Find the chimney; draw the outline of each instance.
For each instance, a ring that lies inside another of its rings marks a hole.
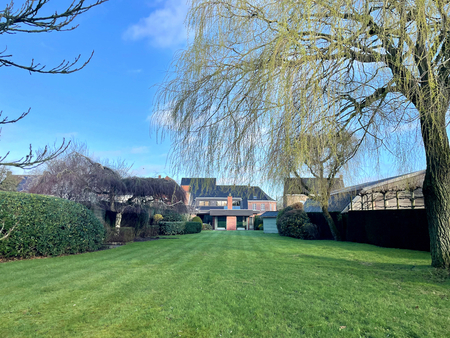
[[[231,193],[230,193],[227,199],[227,208],[228,210],[232,210],[232,204],[233,206],[232,197]]]
[[[190,198],[191,197],[190,194],[190,186],[188,185],[182,185],[181,188],[185,191],[186,197],[186,205],[189,205],[191,203]]]
[[[161,175],[158,175],[158,179],[161,179]]]

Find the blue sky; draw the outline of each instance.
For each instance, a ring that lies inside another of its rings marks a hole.
[[[49,67],[58,65],[62,60],[72,60],[80,53],[85,61],[93,50],[95,54],[88,66],[79,72],[67,75],[30,74],[19,69],[1,67],[0,97],[3,116],[14,117],[31,108],[31,113],[24,119],[16,124],[3,126],[0,142],[1,153],[11,150],[10,161],[26,154],[30,142],[36,148],[62,141],[63,137],[84,141],[95,155],[112,160],[120,158],[134,164],[133,168],[138,175],[149,176],[170,174],[170,169],[166,165],[166,157],[169,150],[168,142],[157,144],[155,135],[149,136],[149,117],[157,84],[163,80],[175,51],[186,46],[186,34],[184,23],[187,8],[183,0],[154,1],[130,0],[111,0],[78,17],[76,21],[79,26],[75,31],[38,34],[28,34],[2,35],[1,49],[7,48],[7,53],[13,55],[15,61],[29,65],[32,59]],[[0,1],[2,8],[10,1]],[[53,1],[47,6],[53,6],[59,2]]]
[[[7,48],[7,53],[12,54],[15,61],[27,65],[33,60],[49,67],[56,66],[63,60],[72,60],[81,53],[81,60],[86,60],[92,51],[96,51],[90,63],[80,72],[68,75],[33,74],[10,67],[1,67],[0,99],[3,116],[15,117],[31,108],[31,114],[17,124],[3,126],[0,142],[0,155],[10,151],[9,160],[17,159],[26,154],[30,143],[37,149],[47,144],[60,143],[64,137],[73,138],[85,143],[96,156],[113,160],[122,159],[132,164],[135,175],[155,177],[159,174],[173,176],[166,161],[170,146],[169,142],[157,142],[155,134],[150,135],[149,117],[151,113],[156,86],[162,82],[175,52],[186,46],[187,35],[184,23],[187,7],[185,0],[111,0],[79,16],[75,22],[80,25],[75,31],[31,34],[2,35],[1,48]],[[370,164],[357,181],[365,181],[393,175],[403,171],[424,169],[424,163],[403,170],[396,164],[387,160],[381,163],[383,170],[375,172]],[[63,2],[55,0],[50,2],[49,8]],[[1,9],[6,6],[9,1],[0,1]],[[17,1],[17,7],[23,2]],[[182,177],[173,177],[179,181]],[[271,189],[264,187],[270,193]]]

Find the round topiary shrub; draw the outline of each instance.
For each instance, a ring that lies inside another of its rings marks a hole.
[[[197,222],[203,224],[202,219],[198,216],[196,216],[192,218],[191,222]]]
[[[287,207],[278,215],[277,220],[277,227],[280,235],[285,236],[303,239],[316,239],[320,236],[316,225],[312,224],[309,219],[308,214],[301,209],[295,209],[288,207],[290,209],[286,211]]]
[[[11,228],[15,227],[10,236],[0,242],[0,257],[19,257],[52,256],[64,254],[72,254],[97,250],[101,247],[105,236],[105,228],[92,212],[82,205],[74,202],[54,197],[31,194],[11,192],[0,192],[0,229],[4,226],[3,235],[0,234],[1,239]]]

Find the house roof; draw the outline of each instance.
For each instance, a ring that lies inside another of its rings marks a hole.
[[[344,188],[332,192],[330,197],[328,211],[331,212],[342,212],[349,206],[350,202],[356,195],[377,192],[393,190],[403,190],[414,189],[422,186],[425,173],[425,170],[423,170],[407,174],[391,177]],[[322,212],[320,205],[318,202],[308,199],[304,205],[304,210],[307,212]]]
[[[239,185],[216,185],[216,178],[182,178],[181,185],[189,185],[192,199],[193,201],[197,198],[227,198],[230,194],[234,198],[242,198],[242,202],[241,205],[242,209],[248,209],[248,202],[254,200],[275,201],[270,197],[258,186]]]
[[[216,178],[182,178],[180,186],[189,186],[194,187],[197,189],[199,188],[206,189],[209,187],[216,186]]]
[[[302,194],[307,195],[311,193],[318,189],[321,179],[317,178],[286,178],[284,182],[284,194]],[[345,185],[344,184],[343,179],[344,178],[341,177],[332,179],[333,183],[332,187],[332,191],[336,190],[343,189]],[[321,180],[326,182],[326,179]]]
[[[259,217],[264,218],[276,218],[278,214],[278,211],[266,211],[266,212],[259,216]]]
[[[217,209],[214,209],[210,210],[210,215],[213,216],[251,216],[253,215],[253,211],[252,210],[244,209],[245,210],[239,209],[231,209],[233,210],[223,209],[219,210]]]

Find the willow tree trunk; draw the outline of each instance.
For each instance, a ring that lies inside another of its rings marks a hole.
[[[322,211],[326,221],[327,221],[329,227],[333,237],[335,241],[341,241],[342,239],[340,232],[337,228],[335,223],[330,214],[328,210],[328,205],[323,205],[322,207]]]
[[[447,109],[440,111],[441,112],[429,111],[421,114],[421,130],[425,148],[427,167],[423,187],[423,192],[425,203],[430,239],[430,247],[432,262],[432,266],[440,268],[450,268],[450,151],[449,142],[446,130],[445,114]]]

